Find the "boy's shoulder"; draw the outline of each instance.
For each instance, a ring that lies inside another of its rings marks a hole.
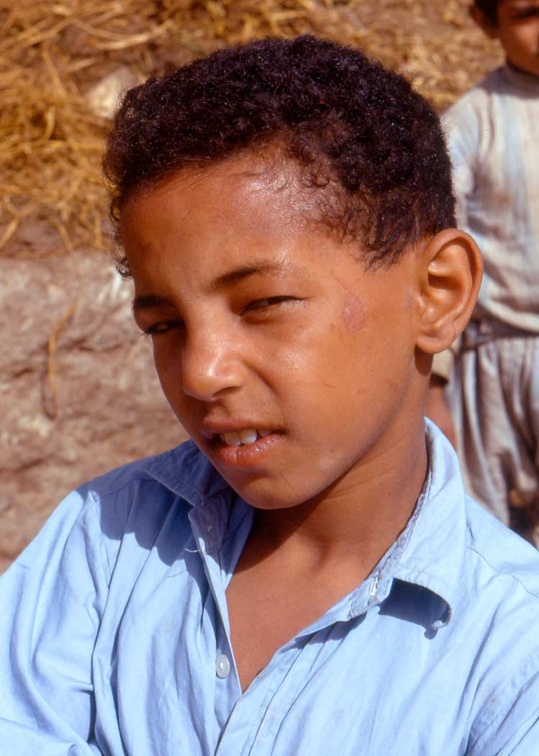
[[[458,636],[467,625],[471,616],[478,625],[474,634],[470,631],[470,638],[475,635],[478,651],[484,645],[486,657],[497,659],[501,669],[517,658],[535,658],[539,670],[539,647],[536,628],[539,624],[539,551],[497,519],[481,505],[465,495],[460,507],[462,528],[448,526],[446,534],[445,564],[438,565],[438,569],[445,569],[448,581],[453,581],[448,592],[451,614],[459,628]],[[500,659],[505,652],[506,662]],[[507,675],[513,673],[507,668]]]
[[[160,488],[174,497],[181,497],[191,504],[197,504],[205,497],[211,497],[228,486],[192,441],[188,440],[173,448],[159,454],[141,458],[111,470],[84,483],[77,491],[84,496],[90,495],[100,500],[118,497],[124,490],[131,496],[133,489],[147,483],[156,488]]]
[[[116,561],[121,546],[124,550],[127,561],[132,560],[133,574],[137,572],[139,560],[145,556],[139,546],[150,547],[158,537],[173,550],[191,532],[188,520],[192,509],[206,503],[231,498],[230,489],[205,457],[190,440],[175,448],[158,455],[136,460],[90,480],[68,494],[51,515],[37,536],[21,554],[15,564],[23,567],[52,561],[54,554],[60,559],[62,551],[60,544],[69,545],[68,551],[76,562],[76,569],[84,570],[83,565],[87,560],[91,570],[104,560],[107,575]]]
[[[516,691],[524,690],[531,678],[539,676],[539,646],[537,631],[539,624],[539,552],[496,519],[485,509],[465,495],[455,452],[437,428],[429,429],[431,469],[430,492],[416,524],[396,577],[429,590],[422,600],[433,602],[433,593],[444,601],[444,610],[431,629],[440,628],[439,642],[448,650],[458,648],[462,666],[470,668],[469,688],[479,687],[500,693],[498,698],[488,696],[478,719],[478,728],[482,729],[489,717],[493,720],[506,708],[509,712]],[[416,589],[416,601],[421,598]]]
[[[508,528],[490,513],[473,500],[468,499],[466,508],[468,528],[467,547],[476,574],[483,576],[483,580],[488,581],[492,580],[507,584],[513,584],[512,592],[522,590],[525,595],[536,602],[538,612],[539,610],[539,551],[533,546]]]
[[[475,110],[487,106],[492,99],[500,91],[503,81],[502,67],[491,71],[478,81],[469,89],[462,94],[454,103],[445,110],[442,117],[444,121],[450,120],[462,113],[469,112],[470,108]]]
[[[78,521],[86,529],[95,531],[96,536],[120,538],[130,529],[159,531],[170,517],[180,516],[185,519],[192,508],[213,508],[212,502],[230,498],[230,488],[192,441],[190,440],[160,454],[133,461],[86,482],[68,495],[53,515],[60,519]]]
[[[510,107],[513,99],[536,101],[539,90],[537,83],[531,80],[529,76],[524,75],[505,64],[489,72],[456,100],[443,114],[443,121],[457,120],[459,116],[488,109],[495,102],[503,102],[504,107]]]
[[[477,717],[476,727],[479,732],[483,726],[494,733],[497,723],[503,727],[502,711],[508,721],[519,708],[528,709],[531,716],[537,718],[537,695],[539,675],[539,644],[537,630],[539,623],[539,552],[530,544],[510,530],[476,502],[467,500],[466,513],[468,526],[466,548],[466,569],[463,573],[462,595],[455,605],[455,619],[460,628],[455,636],[469,640],[474,656],[472,664],[480,670],[478,685],[492,689]]]
[[[476,558],[484,563],[486,570],[490,570],[494,574],[512,576],[526,586],[529,593],[534,594],[539,598],[539,551],[533,546],[508,528],[482,506],[473,500],[467,498],[466,511],[468,527],[468,539],[467,548]]]
[[[457,457],[449,442],[435,426],[429,424],[427,428],[430,462],[430,479],[424,492],[425,504],[420,510],[400,567],[401,574],[405,571],[411,576],[420,575],[421,583],[446,599],[451,610],[457,611],[481,606],[485,614],[497,611],[500,605],[509,606],[518,596],[523,605],[534,606],[539,623],[539,551],[510,530],[485,509],[465,494]]]
[[[490,72],[465,93],[442,114],[442,121],[450,152],[458,167],[480,154],[484,160],[503,158],[508,154],[503,146],[511,136],[507,134],[517,118],[527,124],[526,129],[534,128],[531,125],[536,119],[537,98],[530,98],[525,85],[519,86],[519,74],[510,70],[506,64]]]

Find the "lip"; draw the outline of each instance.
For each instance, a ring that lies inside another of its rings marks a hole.
[[[262,464],[266,458],[283,440],[283,435],[279,433],[273,432],[269,435],[260,437],[255,441],[251,443],[238,446],[229,446],[222,442],[219,436],[213,436],[211,442],[211,451],[209,456],[214,460],[217,466],[221,469],[225,468],[238,470],[241,469],[253,469]]]

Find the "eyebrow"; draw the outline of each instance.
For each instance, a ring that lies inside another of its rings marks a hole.
[[[257,263],[253,265],[248,264],[241,266],[219,276],[204,288],[205,293],[209,293],[225,289],[245,279],[258,275],[275,275],[282,272],[285,266],[282,262],[269,261]]]
[[[516,2],[511,8],[512,11],[518,13],[527,12],[534,13],[539,11],[539,5],[533,0],[521,0],[520,2]]]
[[[165,306],[172,306],[172,302],[168,297],[150,294],[151,295],[142,295],[135,297],[132,303],[132,308],[133,312],[145,310],[148,310]]]
[[[289,266],[282,263],[270,261],[272,262],[263,262],[252,265],[247,264],[234,269],[219,276],[207,285],[203,287],[203,292],[207,294],[220,291],[230,287],[239,282],[257,275],[276,275],[282,272],[284,268]],[[154,294],[136,296],[132,303],[132,309],[134,312],[144,310],[148,310],[161,307],[173,306],[172,300],[166,296]]]

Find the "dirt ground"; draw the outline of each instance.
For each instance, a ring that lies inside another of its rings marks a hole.
[[[117,280],[106,254],[112,247],[106,215],[106,193],[100,175],[100,155],[109,120],[96,110],[90,94],[106,77],[119,71],[132,83],[225,44],[271,34],[289,35],[307,32],[322,34],[358,46],[407,76],[441,111],[500,60],[497,47],[484,38],[468,18],[466,0],[184,0],[21,0],[0,0],[0,167],[0,303],[4,316],[4,350],[0,365],[0,412],[4,416],[0,442],[0,571],[24,547],[62,495],[84,479],[139,456],[157,452],[181,440],[183,434],[161,399],[148,352],[142,351],[130,321],[128,287]]]

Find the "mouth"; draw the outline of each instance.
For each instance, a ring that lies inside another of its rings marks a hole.
[[[261,439],[271,435],[272,431],[265,429],[246,428],[238,431],[231,431],[219,434],[218,438],[222,444],[228,447],[238,447],[252,444]]]
[[[241,421],[234,423],[224,423],[220,428],[215,426],[210,430],[207,425],[203,436],[206,440],[206,450],[210,458],[225,476],[232,471],[248,471],[252,472],[267,464],[273,453],[281,444],[283,440],[283,434],[281,430],[255,427],[247,421],[243,427]]]

